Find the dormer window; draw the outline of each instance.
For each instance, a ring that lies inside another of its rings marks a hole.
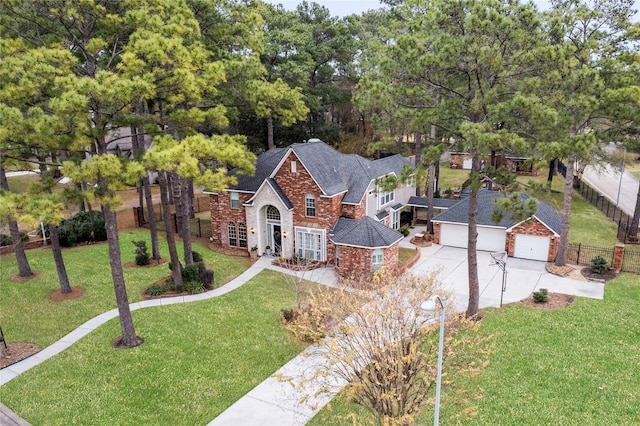
[[[312,194],[306,194],[305,199],[306,216],[309,217],[315,217],[316,215],[316,203],[315,196]]]

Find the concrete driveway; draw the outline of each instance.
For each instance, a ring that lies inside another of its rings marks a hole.
[[[604,299],[604,284],[560,277],[547,272],[545,268],[545,262],[520,259],[508,257],[506,263],[507,279],[506,290],[503,296],[503,304],[511,303],[519,301],[530,296],[533,292],[545,287],[550,292],[554,292],[599,299]],[[466,249],[435,245],[421,249],[421,257],[416,264],[409,270],[414,274],[422,274],[438,270],[438,277],[442,284],[444,290],[451,293],[450,302],[454,304],[456,310],[461,311],[466,310],[468,303],[468,272],[467,253]],[[478,251],[478,271],[480,291],[480,308],[500,306],[503,272],[497,265],[490,266],[491,258],[489,252]]]

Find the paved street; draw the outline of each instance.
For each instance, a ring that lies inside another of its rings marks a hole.
[[[622,177],[622,183],[620,180],[620,170],[612,168],[611,166],[606,166],[605,170],[598,170],[591,166],[587,166],[583,175],[583,179],[600,192],[606,196],[615,204],[618,199],[618,191],[620,188],[619,205],[620,209],[628,215],[632,217],[635,206],[639,182],[637,178],[625,171]]]

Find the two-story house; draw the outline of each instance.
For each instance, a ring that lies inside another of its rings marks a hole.
[[[384,191],[378,186],[379,179],[391,174],[399,178],[402,168],[410,163],[399,154],[373,161],[357,156],[340,153],[316,138],[307,142],[270,150],[258,156],[255,175],[251,176],[236,174],[238,184],[221,193],[210,193],[212,240],[216,245],[245,252],[255,247],[260,254],[269,253],[286,258],[299,257],[335,265],[338,273],[344,276],[352,274],[370,273],[385,265],[392,268],[397,265],[398,245],[403,236],[396,230],[400,227],[400,211],[415,192],[414,184],[400,184],[393,190]]]

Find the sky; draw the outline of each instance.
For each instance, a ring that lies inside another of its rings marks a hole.
[[[379,0],[315,0],[315,2],[328,8],[331,14],[332,15],[341,17],[352,14],[358,14],[371,9],[377,9],[381,7]],[[302,0],[264,0],[273,4],[282,4],[286,10],[295,10],[298,4],[302,3]],[[548,0],[535,0],[535,2],[541,10],[548,8],[549,4]],[[307,0],[310,2],[314,0]]]

